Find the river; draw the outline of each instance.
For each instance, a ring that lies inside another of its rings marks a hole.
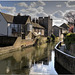
[[[42,75],[46,74],[44,75],[49,75],[53,74],[54,75],[63,74],[64,72],[66,73],[70,73],[68,72],[65,70],[65,71],[58,66],[60,66],[55,60],[55,56],[54,47],[56,44],[57,43],[52,43],[48,44],[46,43],[44,44],[39,46],[26,48],[21,50],[10,53],[6,53],[6,54],[0,56],[0,74],[18,74],[31,75],[35,75],[37,74]]]

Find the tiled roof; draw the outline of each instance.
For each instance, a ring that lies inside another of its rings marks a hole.
[[[29,16],[14,16],[13,23],[16,24],[25,24]]]
[[[0,12],[4,18],[8,23],[21,24],[25,24],[29,16],[14,16]]]
[[[70,28],[64,23],[59,27],[62,27],[66,29]]]
[[[14,16],[7,14],[0,12],[4,18],[7,22],[12,23],[13,21]]]
[[[43,27],[37,23],[34,23],[32,22],[33,27],[36,28],[40,28],[44,29],[44,27]]]

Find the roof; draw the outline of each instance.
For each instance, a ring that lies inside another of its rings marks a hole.
[[[55,25],[52,27],[62,28]]]
[[[29,16],[14,16],[13,23],[16,24],[25,24],[28,19]]]
[[[43,27],[37,23],[34,23],[32,22],[33,27],[35,28],[39,28],[44,29],[44,27]]]
[[[4,18],[8,23],[21,24],[25,24],[28,18],[29,17],[31,16],[14,16],[0,12]]]
[[[68,29],[70,27],[66,26],[68,25],[64,23],[59,27],[64,27],[62,28]]]
[[[14,16],[7,14],[0,12],[4,18],[7,22],[12,23],[13,21]]]

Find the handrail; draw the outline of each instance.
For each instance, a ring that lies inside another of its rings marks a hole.
[[[63,42],[59,42],[55,47],[55,51],[56,50],[63,54],[67,56],[75,59],[75,56],[70,55],[64,52],[59,49],[58,50],[58,46]]]

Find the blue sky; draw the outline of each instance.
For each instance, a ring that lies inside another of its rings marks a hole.
[[[71,0],[65,0],[59,1],[61,0],[57,1],[56,0],[54,1],[44,1],[46,0],[42,1],[38,0],[40,1],[31,0],[33,1],[0,1],[0,12],[9,13],[7,14],[16,15],[19,13],[21,13],[21,15],[31,15],[32,18],[36,17],[34,18],[36,18],[40,16],[41,18],[42,16],[45,17],[49,15],[50,15],[53,20],[53,25],[58,25],[59,26],[63,23],[65,22],[66,23],[65,19],[64,21],[64,14],[67,12],[71,11],[75,11],[75,1]]]

